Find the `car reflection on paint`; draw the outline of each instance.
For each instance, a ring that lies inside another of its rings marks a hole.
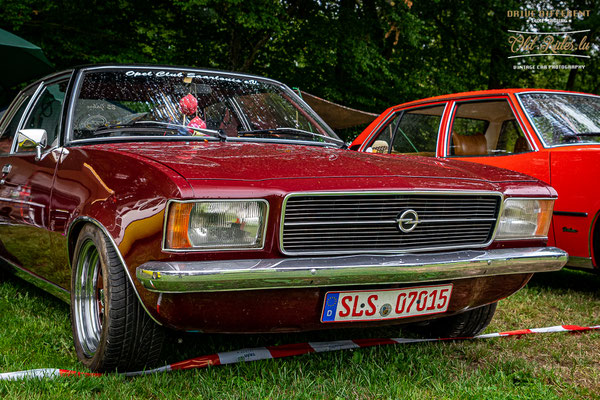
[[[165,329],[210,332],[283,332],[348,327],[368,327],[417,322],[425,334],[450,337],[474,335],[485,328],[493,316],[497,301],[522,288],[534,272],[560,270],[568,258],[565,252],[545,244],[556,193],[550,186],[519,173],[452,161],[380,157],[349,151],[331,129],[285,85],[262,77],[226,72],[159,66],[87,66],[52,75],[22,90],[0,123],[0,256],[4,266],[70,303],[75,350],[81,362],[94,371],[139,370],[158,361]]]

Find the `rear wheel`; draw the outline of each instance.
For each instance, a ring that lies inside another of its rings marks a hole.
[[[81,362],[93,371],[101,372],[117,370],[122,371],[140,370],[155,363],[159,358],[164,336],[163,329],[149,318],[139,302],[116,252],[99,229],[89,223],[83,227],[78,237],[72,262],[71,313],[73,335],[76,352]]]
[[[494,303],[483,306],[458,314],[429,321],[425,323],[413,326],[413,330],[417,333],[427,337],[446,338],[472,337],[479,334],[488,326],[492,319],[498,303]]]

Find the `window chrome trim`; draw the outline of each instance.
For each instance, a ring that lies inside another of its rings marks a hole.
[[[63,133],[63,142],[65,146],[69,146],[71,143],[71,134],[73,129],[73,125],[74,111],[76,99],[80,91],[80,87],[84,70],[77,71],[77,76],[73,85],[72,92],[69,99],[68,110],[66,118],[65,130],[64,128]]]
[[[55,139],[59,143],[64,124],[63,117],[68,96],[68,85],[71,78],[68,73],[57,73],[40,82],[30,100],[30,102],[21,119],[19,125],[17,132],[23,128],[23,124],[28,120],[31,115],[31,113],[39,101],[41,97],[42,92],[51,85],[58,84],[63,81],[67,82],[67,87],[64,94],[65,97],[60,109],[57,131],[57,136]],[[17,133],[15,137],[11,151],[11,155],[26,154],[30,154],[35,152],[34,150],[30,151],[18,152],[17,139]],[[59,147],[58,144],[53,147],[49,146],[53,143],[48,143],[47,146],[43,151],[42,159],[45,154],[46,154]]]
[[[371,133],[363,142],[357,151],[360,152],[366,152],[366,149],[370,147],[373,142],[383,133],[383,129],[387,127],[394,119],[413,110],[443,106],[442,112],[440,116],[440,121],[437,132],[435,153],[437,157],[440,140],[440,134],[443,128],[444,117],[450,101],[442,101],[438,102],[434,102],[431,104],[422,104],[410,107],[394,109],[373,129]],[[390,149],[388,154],[392,154],[391,151],[395,137],[394,134],[391,138]],[[395,133],[397,132],[398,127],[396,127]],[[405,155],[411,155],[410,153]]]
[[[444,136],[444,146],[443,151],[441,156],[444,158],[448,158],[451,157],[449,153],[450,139],[449,140],[450,134],[450,128],[452,124],[457,106],[457,101],[452,100],[452,105],[449,111],[448,117],[446,121]]]
[[[19,121],[13,140],[9,154],[12,155],[16,154],[16,151],[18,139],[18,133],[22,128],[25,121],[28,118],[31,111],[38,99],[39,94],[44,86],[44,82],[40,82],[39,84],[33,92],[25,109]]]
[[[302,251],[298,252],[292,252],[286,251],[283,245],[283,236],[287,203],[291,197],[304,196],[332,196],[379,195],[443,195],[454,196],[459,195],[469,196],[486,195],[499,197],[498,215],[493,229],[489,241],[483,244],[474,245],[470,245],[431,247],[420,249],[373,250],[374,251],[361,252],[361,254],[387,254],[394,253],[398,254],[422,252],[442,250],[484,248],[490,245],[495,239],[501,215],[504,209],[504,194],[496,191],[441,191],[381,191],[337,192],[333,191],[319,192],[293,192],[286,195],[282,203],[279,228],[279,249],[283,255],[334,255],[357,254],[357,251],[353,250],[306,252]]]
[[[194,253],[212,251],[260,251],[264,250],[268,223],[270,210],[270,205],[268,200],[261,198],[232,198],[228,199],[210,198],[200,198],[196,199],[181,200],[177,199],[168,199],[164,212],[161,248],[162,252],[175,253]],[[194,247],[182,249],[171,249],[166,246],[166,242],[167,226],[170,206],[174,203],[178,203],[182,204],[189,203],[214,202],[254,202],[252,201],[266,204],[264,219],[264,223],[262,235],[262,242],[260,247],[201,247],[203,248]]]
[[[529,143],[532,148],[530,151],[522,153],[516,153],[519,154],[523,154],[534,151],[537,152],[540,150],[536,140],[535,139],[536,134],[527,129],[525,125],[525,122],[519,114],[519,109],[523,114],[528,115],[519,103],[518,109],[510,96],[507,96],[507,100],[519,125],[524,135],[528,139]],[[514,97],[518,100],[517,96]]]
[[[128,65],[108,65],[85,67],[80,69],[77,74],[69,104],[69,113],[67,117],[67,121],[64,138],[65,145],[78,144],[81,139],[76,139],[72,138],[73,126],[72,122],[74,115],[76,101],[80,92],[84,74],[88,72],[93,72],[107,70],[121,71],[134,70],[167,70],[183,72],[191,72],[212,75],[221,75],[241,79],[258,81],[276,86],[289,96],[309,114],[332,139],[339,139],[342,144],[344,142],[327,123],[306,102],[284,83],[268,78],[261,76],[227,71],[164,65]]]
[[[435,153],[437,158],[440,144],[440,141],[444,141],[445,139],[439,136],[443,134],[444,128],[444,121],[447,125],[448,122],[443,120],[446,115],[446,111],[450,102],[446,101],[444,105],[444,107],[440,120],[440,124],[438,128]]]
[[[535,124],[530,117],[529,113],[523,105],[521,97],[522,95],[535,94],[551,94],[556,95],[558,94],[575,96],[592,97],[596,97],[600,98],[600,96],[598,95],[581,93],[577,93],[565,91],[525,91],[523,92],[515,93],[515,96],[518,102],[521,109],[525,115],[529,123],[533,128],[538,138],[542,144],[544,148],[548,148],[548,149],[560,147],[585,146],[600,146],[600,142],[596,143],[577,143],[565,144],[551,145],[546,142],[544,136],[540,132]]]
[[[507,95],[502,94],[498,95],[490,95],[490,97],[463,98],[454,100],[446,124],[444,143],[444,149],[441,157],[452,159],[459,159],[471,157],[487,157],[510,156],[535,152],[539,151],[537,144],[529,131],[525,126],[509,96]],[[462,104],[466,103],[470,103],[492,101],[500,101],[505,100],[508,104],[518,125],[527,141],[531,149],[527,151],[519,153],[495,154],[476,155],[468,156],[450,155],[450,140],[451,134],[450,129],[454,121],[456,109]],[[524,111],[521,104],[521,109]]]

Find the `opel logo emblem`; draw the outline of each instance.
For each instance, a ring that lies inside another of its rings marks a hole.
[[[411,209],[410,209],[403,212],[397,220],[398,227],[403,233],[408,233],[415,229],[419,223],[419,220],[417,212]]]

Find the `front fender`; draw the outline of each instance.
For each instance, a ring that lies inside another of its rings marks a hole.
[[[57,171],[53,188],[50,222],[53,238],[53,248],[63,267],[70,264],[79,232],[85,224],[89,223],[101,230],[118,253],[129,280],[139,299],[151,316],[147,304],[156,304],[158,296],[145,290],[134,277],[136,267],[145,261],[161,259],[161,240],[165,206],[169,199],[190,196],[191,190],[187,181],[174,171],[155,161],[136,155],[108,150],[101,147],[88,146],[65,149]],[[70,282],[57,282],[61,287],[70,288]]]

